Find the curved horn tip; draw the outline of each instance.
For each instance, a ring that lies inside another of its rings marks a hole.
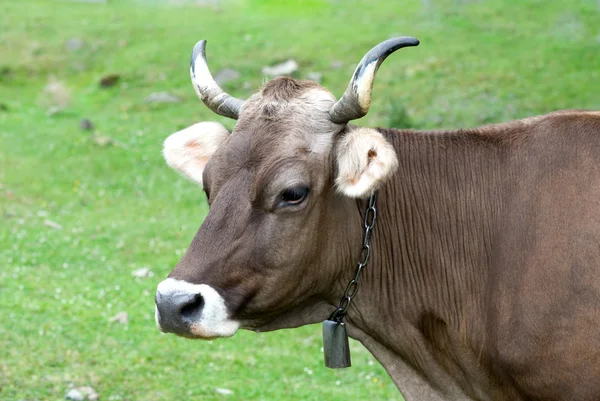
[[[196,60],[199,55],[202,55],[205,59],[205,52],[207,40],[199,40],[195,45],[192,52],[191,61],[192,63]]]
[[[418,46],[420,43],[419,39],[415,38],[416,37],[405,36],[404,37],[400,37],[396,39],[401,39],[405,42],[406,46]]]
[[[240,111],[244,103],[244,100],[238,99],[224,92],[215,81],[211,74],[207,64],[206,53],[205,51],[207,40],[200,40],[193,48],[190,66],[190,77],[196,93],[205,105],[214,112],[220,115],[234,119],[237,119]]]
[[[418,39],[408,36],[401,36],[388,39],[380,43],[367,52],[363,57],[356,68],[348,87],[343,95],[332,107],[329,112],[330,120],[335,123],[340,124],[344,124],[351,120],[361,118],[367,114],[371,101],[371,93],[373,86],[375,75],[380,65],[390,54],[403,47],[417,46],[421,43]]]
[[[405,47],[409,47],[418,46],[421,42],[416,38],[408,36],[401,36],[397,37],[391,38],[379,44],[372,49],[368,54],[372,52],[372,56],[381,57],[382,61],[390,54],[401,48]]]

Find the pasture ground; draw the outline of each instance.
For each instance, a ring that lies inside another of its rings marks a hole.
[[[265,334],[242,332],[227,341],[195,342],[159,334],[153,322],[153,294],[157,283],[166,276],[188,245],[208,210],[201,190],[166,167],[161,157],[161,143],[168,134],[200,120],[218,120],[231,128],[232,122],[209,112],[195,96],[188,79],[188,61],[193,44],[201,38],[209,39],[208,56],[213,73],[229,66],[242,75],[223,86],[234,95],[245,98],[261,86],[261,67],[294,57],[300,65],[299,78],[314,70],[323,73],[323,84],[339,96],[343,93],[356,63],[371,46],[391,36],[406,34],[420,38],[421,47],[400,50],[384,63],[376,80],[372,112],[358,124],[445,128],[468,127],[569,108],[600,108],[600,4],[596,1],[483,0],[329,1],[314,0],[289,2],[232,0],[217,2],[218,7],[188,4],[166,5],[158,1],[108,0],[107,4],[38,0],[3,0],[0,5],[0,400],[62,400],[69,386],[93,385],[103,400],[398,400],[402,398],[383,370],[359,344],[352,343],[354,368],[336,372],[323,368],[319,325]],[[146,95],[165,90],[181,99],[180,103],[145,104]],[[117,73],[121,79],[112,87],[100,88],[99,79]],[[78,127],[84,117],[94,123],[94,136]],[[148,266],[154,275],[135,279],[131,272]],[[128,312],[127,324],[108,321],[120,311]],[[233,395],[220,394],[216,388],[232,389]]]

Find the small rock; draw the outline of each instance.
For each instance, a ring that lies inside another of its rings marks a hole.
[[[47,226],[53,229],[58,230],[62,229],[64,227],[58,223],[51,220],[46,219],[43,223]]]
[[[137,269],[132,272],[132,275],[137,278],[141,278],[148,277],[153,275],[152,271],[147,267],[144,267]]]
[[[99,399],[99,395],[97,393],[93,388],[88,386],[84,386],[84,387],[77,388],[83,396],[86,401],[96,401]]]
[[[111,137],[103,135],[95,134],[91,134],[91,138],[94,143],[99,146],[104,147],[115,144],[114,140]]]
[[[144,100],[147,103],[176,103],[181,102],[179,98],[167,92],[156,92],[147,96]]]
[[[344,62],[340,60],[335,60],[330,63],[330,68],[336,70],[341,68],[344,66]]]
[[[68,51],[73,52],[80,50],[84,45],[84,41],[82,39],[78,38],[70,38],[72,39],[68,39],[65,43],[65,46]]]
[[[262,72],[265,75],[273,77],[285,75],[289,75],[293,73],[298,70],[298,65],[296,61],[292,59],[290,59],[282,63],[277,64],[273,66],[267,66],[263,67]]]
[[[61,113],[64,109],[60,107],[54,106],[53,106],[48,109],[47,114],[49,116],[53,116]]]
[[[60,111],[65,108],[68,104],[70,100],[70,92],[64,83],[51,76],[48,80],[47,84],[44,88],[42,92],[42,100],[45,105],[51,110],[56,110],[56,112]]]
[[[110,74],[101,78],[99,82],[99,86],[102,88],[106,88],[114,86],[121,78],[122,77],[118,74]]]
[[[322,80],[323,76],[323,74],[319,72],[310,72],[308,73],[307,74],[307,79],[308,79],[320,84]]]
[[[224,69],[219,71],[215,74],[214,78],[218,85],[222,85],[223,83],[237,79],[240,77],[240,73],[237,71],[230,68],[226,68]]]
[[[79,391],[78,392],[84,397],[82,398],[86,401],[97,401],[100,397],[99,398],[97,391],[92,388],[88,386],[83,386],[85,387],[79,387],[73,390]]]
[[[97,133],[92,133],[90,136],[91,140],[98,146],[104,147],[111,146],[118,147],[123,149],[127,149],[127,146],[123,143],[112,138],[108,136],[99,134]]]
[[[80,128],[83,130],[90,131],[94,129],[94,126],[92,122],[87,118],[84,118],[80,120]]]
[[[71,68],[74,72],[78,72],[79,73],[84,71],[87,69],[86,64],[83,63],[78,61],[76,61],[71,64]]]
[[[68,391],[65,397],[66,400],[75,401],[84,401],[85,399],[83,394],[77,389],[72,389]]]
[[[225,388],[215,388],[215,390],[218,394],[227,395],[232,395],[234,392],[232,390]]]
[[[109,319],[110,324],[111,323],[115,323],[126,324],[128,323],[128,313],[123,311],[116,314],[116,315]]]

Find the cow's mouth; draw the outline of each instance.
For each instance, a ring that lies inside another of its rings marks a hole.
[[[158,285],[155,300],[156,305],[155,318],[157,326],[162,332],[175,334],[184,337],[198,339],[212,339],[222,337],[229,337],[235,334],[240,326],[240,322],[231,319],[224,300],[214,288],[204,284],[193,284],[185,281],[168,278]]]

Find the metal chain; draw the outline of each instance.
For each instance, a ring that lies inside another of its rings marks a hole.
[[[377,192],[375,191],[371,193],[371,194],[367,208],[363,219],[364,235],[363,244],[354,277],[347,286],[338,306],[334,312],[330,315],[329,320],[335,321],[339,323],[342,323],[347,310],[358,291],[360,283],[360,276],[363,269],[367,266],[371,252],[371,235],[375,224],[377,211],[376,208]]]

